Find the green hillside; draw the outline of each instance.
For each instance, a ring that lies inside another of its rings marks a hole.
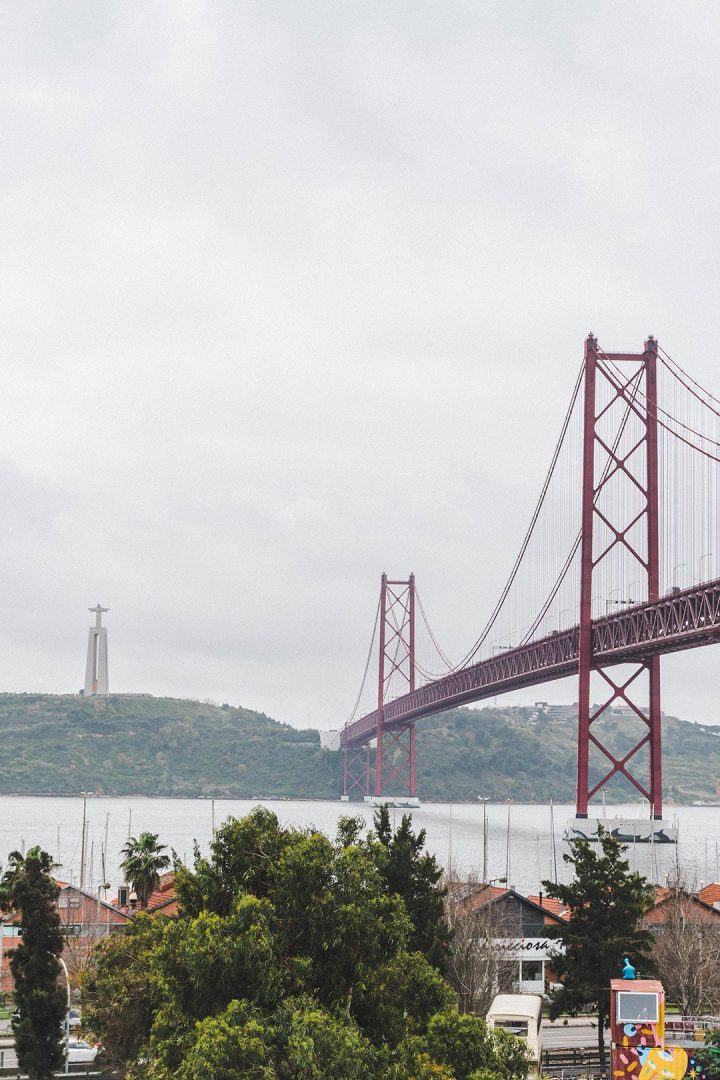
[[[95,697],[0,694],[0,793],[76,793],[82,789],[110,795],[251,797],[270,796],[331,798],[337,795],[337,755],[321,749],[317,731],[301,731],[249,710],[177,699],[122,695]]]
[[[321,798],[339,797],[342,773],[339,753],[321,749],[318,731],[296,729],[247,709],[174,699],[126,695],[99,697],[0,694],[0,793],[68,794],[86,790],[112,795]],[[473,800],[479,796],[520,801],[574,801],[576,723],[571,720],[551,720],[531,709],[458,709],[417,723],[417,786],[420,797],[426,801]],[[663,718],[664,789],[669,802],[710,801],[716,799],[716,778],[720,778],[720,728]],[[643,733],[643,723],[611,718],[601,720],[604,737],[617,756],[625,754]],[[607,801],[629,801],[638,797],[624,781],[615,780],[607,786]],[[590,772],[597,781],[602,776],[600,755],[593,750]]]
[[[485,709],[459,709],[417,723],[417,788],[423,799],[436,800],[451,798],[461,801],[489,795],[494,801],[510,798],[516,801],[575,801],[577,724],[575,720],[550,720],[529,708]],[[696,724],[665,715],[662,726],[664,798],[679,803],[716,800],[716,779],[720,778],[720,727]],[[638,742],[647,729],[642,722],[611,718],[602,718],[595,727],[616,757],[621,758]],[[623,779],[615,778],[606,788],[607,801],[634,801],[641,796]],[[607,771],[607,760],[592,746],[590,757],[591,785],[600,781]],[[647,765],[647,748],[637,752],[638,776]]]

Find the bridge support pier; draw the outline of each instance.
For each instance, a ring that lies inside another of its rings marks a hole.
[[[383,733],[383,756],[379,759],[376,754],[375,797],[381,797],[385,795],[407,795],[414,798],[416,794],[415,769],[415,722],[411,721],[407,726]],[[382,761],[383,773],[380,777],[378,761]]]
[[[365,799],[370,793],[370,745],[346,748],[343,752],[343,799],[347,800],[356,788]]]

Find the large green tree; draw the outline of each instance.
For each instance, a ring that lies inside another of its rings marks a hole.
[[[101,963],[85,968],[82,978],[92,982],[92,995],[84,996],[83,1017],[93,1013],[92,1028],[103,1035],[103,1041],[110,1057],[124,1061],[136,1058],[150,1034],[155,1016],[165,1000],[155,960],[155,952],[163,938],[165,919],[153,920],[146,914],[139,914],[122,932],[111,934],[104,944]]]
[[[129,838],[122,850],[124,857],[121,866],[127,881],[131,882],[136,893],[139,906],[143,910],[147,908],[150,895],[159,886],[161,872],[170,866],[170,858],[165,854],[166,846],[158,843],[158,835],[145,831],[137,837]]]
[[[242,820],[230,820],[216,833],[208,858],[196,851],[193,869],[176,867],[179,917],[153,921],[141,913],[129,933],[113,935],[101,944],[96,970],[85,983],[85,1017],[96,1027],[113,1059],[126,1064],[132,1077],[231,1080],[446,1080],[482,1069],[495,1071],[498,1059],[508,1063],[507,1080],[520,1080],[527,1072],[523,1053],[513,1059],[483,1027],[481,1038],[466,1040],[462,1075],[450,1059],[457,1005],[455,995],[421,950],[412,951],[416,929],[401,893],[414,893],[399,874],[397,890],[389,889],[377,836],[360,837],[354,824],[344,822],[334,843],[318,831],[283,828],[269,810],[258,808]]]
[[[652,891],[643,877],[632,871],[623,855],[626,848],[600,826],[597,845],[581,838],[570,841],[570,851],[562,857],[573,869],[573,878],[569,884],[542,882],[547,896],[558,899],[569,911],[569,922],[564,926],[546,927],[547,936],[562,938],[564,952],[555,951],[551,958],[552,966],[563,986],[552,995],[550,1010],[551,1018],[566,1012],[574,1014],[587,1005],[598,1011],[598,1044],[601,1068],[605,1067],[604,1031],[610,1012],[610,979],[621,977],[624,956],[631,957],[636,967],[646,964],[651,934],[640,926],[642,915],[652,900]]]
[[[391,826],[389,810],[385,804],[375,812],[374,827],[377,843],[375,860],[388,892],[401,896],[412,925],[410,949],[422,952],[435,967],[442,968],[447,958],[450,933],[444,910],[445,889],[440,886],[443,870],[433,855],[425,851],[426,832],[422,828],[417,834],[413,831],[411,815],[403,815],[399,826],[394,832]]]
[[[16,851],[11,853],[7,869],[0,884],[0,902],[3,908],[19,913],[22,930],[22,943],[11,953],[10,964],[14,982],[15,1012],[12,1023],[19,1066],[32,1080],[46,1080],[60,1067],[64,1059],[62,1025],[66,1009],[66,989],[60,981],[63,975],[59,957],[63,948],[63,936],[56,902],[60,890],[51,875],[55,864],[49,854],[35,846],[24,855]]]

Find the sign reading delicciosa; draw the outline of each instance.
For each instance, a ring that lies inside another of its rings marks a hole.
[[[546,959],[551,951],[565,953],[564,945],[559,940],[542,938],[500,938],[495,940],[501,952],[505,955],[528,959]]]

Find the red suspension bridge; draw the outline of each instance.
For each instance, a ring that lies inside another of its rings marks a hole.
[[[361,689],[340,740],[344,754],[344,794],[415,796],[415,722],[430,714],[573,675],[578,675],[577,817],[587,817],[590,801],[614,776],[621,776],[649,802],[652,817],[662,819],[660,656],[720,641],[720,468],[720,401],[700,386],[650,337],[641,353],[606,353],[592,335],[585,342],[584,358],[543,487],[513,568],[477,641],[461,660],[453,664],[440,647],[425,614],[414,579],[391,580],[383,573],[376,619]],[[610,750],[602,721],[619,704],[626,719],[626,751]],[[367,679],[376,639],[378,662],[377,681]]]

